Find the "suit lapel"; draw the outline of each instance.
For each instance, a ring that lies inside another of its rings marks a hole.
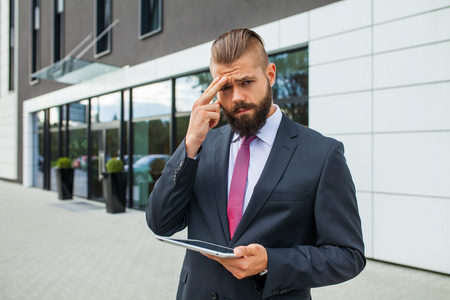
[[[261,175],[255,187],[249,204],[238,226],[231,242],[231,244],[238,240],[243,233],[250,224],[269,197],[275,187],[282,176],[291,158],[297,147],[297,143],[293,142],[292,138],[298,135],[298,133],[294,123],[287,116],[283,115],[276,137],[265,166]]]
[[[221,223],[227,240],[230,240],[227,212],[227,204],[228,184],[227,186],[228,178],[228,172],[229,156],[230,144],[232,133],[229,126],[223,126],[218,137],[215,141],[214,146],[212,163],[213,175],[213,186]]]

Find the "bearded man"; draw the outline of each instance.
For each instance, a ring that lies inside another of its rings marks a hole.
[[[340,283],[356,276],[365,267],[364,247],[354,185],[345,160],[342,143],[324,136],[289,119],[273,104],[272,89],[276,76],[276,66],[269,62],[261,37],[250,29],[236,29],[220,36],[212,45],[210,68],[214,80],[193,106],[188,130],[184,140],[168,162],[149,199],[146,210],[147,223],[155,234],[169,236],[187,227],[188,238],[201,240],[233,248],[237,258],[222,258],[187,250],[180,276],[177,299],[311,299],[310,288]],[[221,108],[230,124],[213,130],[220,119]],[[217,102],[212,101],[217,95]]]

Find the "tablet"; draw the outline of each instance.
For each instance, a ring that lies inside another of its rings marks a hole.
[[[199,252],[216,256],[224,258],[236,258],[239,257],[235,255],[233,249],[215,244],[203,241],[190,239],[176,239],[168,237],[156,236],[157,239],[163,242],[178,246],[183,247],[187,249]]]

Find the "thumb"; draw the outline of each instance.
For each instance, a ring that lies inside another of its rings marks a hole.
[[[242,246],[234,248],[234,254],[240,257],[247,256],[251,256],[256,254],[258,249],[256,244],[252,244],[248,246]]]
[[[245,254],[246,256],[245,251],[245,247],[237,247],[235,248],[234,249],[234,254],[239,257],[243,257]]]

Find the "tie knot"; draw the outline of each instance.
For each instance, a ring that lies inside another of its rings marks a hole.
[[[256,135],[252,135],[254,136],[246,136],[243,138],[242,145],[249,145],[256,137]]]

